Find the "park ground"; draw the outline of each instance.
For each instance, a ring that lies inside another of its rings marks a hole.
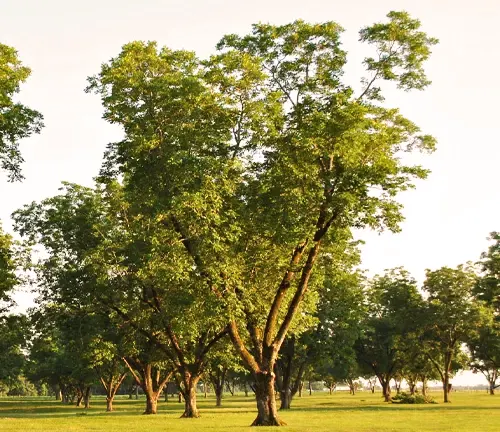
[[[313,432],[333,431],[344,432],[389,432],[394,431],[417,432],[435,431],[444,432],[460,431],[475,432],[500,432],[500,395],[490,396],[482,392],[453,392],[451,404],[409,405],[384,404],[380,395],[361,391],[354,396],[341,392],[331,395],[321,393],[295,398],[291,411],[281,412],[281,416],[288,424],[284,430],[288,431]],[[248,426],[256,415],[255,403],[252,397],[236,396],[225,396],[222,408],[215,408],[215,399],[209,396],[206,400],[199,394],[199,406],[202,417],[197,419],[180,419],[183,405],[174,400],[159,402],[159,413],[153,416],[141,415],[145,400],[128,400],[119,396],[115,402],[115,412],[105,413],[105,400],[101,397],[92,397],[92,407],[87,411],[82,408],[64,405],[50,398],[0,398],[0,428],[1,432],[12,431],[142,431],[146,432],[165,431],[199,432],[204,431],[248,431],[256,429]],[[436,400],[440,400],[440,393],[432,393]]]

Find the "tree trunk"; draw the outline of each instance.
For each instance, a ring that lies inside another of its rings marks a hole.
[[[245,397],[248,397],[248,390],[246,382],[244,382],[243,386]]]
[[[146,409],[144,413],[142,413],[146,415],[157,414],[157,406],[158,396],[159,394],[155,392],[146,392]]]
[[[289,409],[291,408],[292,395],[291,390],[287,387],[285,387],[280,393],[280,410]]]
[[[299,397],[302,397],[302,393],[304,385],[304,383],[302,380],[299,385],[299,391],[298,389],[299,395]]]
[[[427,379],[428,378],[424,377],[422,379],[422,395],[425,396],[427,395]]]
[[[179,390],[178,395],[178,403],[182,403],[183,401],[183,397],[181,392]]]
[[[113,410],[113,398],[106,397],[106,412],[112,412]]]
[[[274,374],[271,372],[267,372],[263,373],[261,372],[255,374],[255,386],[256,398],[258,413],[257,417],[252,424],[252,426],[278,426],[285,425],[285,423],[279,419],[277,409],[274,388]]]
[[[200,376],[197,377],[190,374],[186,373],[183,378],[183,382],[184,388],[182,391],[184,397],[185,407],[184,413],[182,414],[181,418],[199,418],[199,413],[197,408],[196,391],[196,386]]]
[[[89,385],[85,390],[83,398],[84,403],[84,407],[85,409],[89,409],[90,408],[90,404],[91,388]]]
[[[216,398],[216,406],[218,407],[222,406],[222,400],[226,374],[228,369],[222,368],[210,373],[210,380],[215,392]]]
[[[312,393],[312,383],[309,379],[308,384],[309,394],[311,397]]]
[[[392,398],[391,395],[390,380],[388,379],[386,380],[382,380],[381,384],[382,386],[382,390],[385,402],[390,402]]]
[[[495,395],[495,391],[496,385],[495,387],[496,380],[491,380],[489,384],[490,384],[489,387],[489,394],[491,395]]]
[[[443,385],[443,389],[444,403],[449,403],[449,390],[450,392],[449,385],[449,376],[448,371],[445,371],[444,376]]]

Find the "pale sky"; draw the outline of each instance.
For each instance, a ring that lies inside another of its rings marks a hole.
[[[122,45],[133,40],[156,40],[160,46],[196,51],[200,57],[208,56],[221,36],[228,33],[248,33],[253,22],[283,24],[300,18],[310,22],[335,21],[345,28],[344,47],[350,53],[346,79],[357,84],[363,52],[357,42],[357,32],[362,27],[384,19],[389,10],[405,10],[421,20],[425,31],[441,40],[425,69],[433,83],[424,93],[403,93],[392,91],[388,94],[387,103],[401,108],[402,112],[438,140],[438,151],[420,161],[433,171],[428,179],[419,183],[417,189],[401,196],[406,220],[399,235],[364,233],[363,266],[372,274],[397,266],[405,266],[418,280],[423,280],[425,269],[456,265],[471,260],[477,260],[488,244],[486,237],[490,231],[500,230],[500,204],[497,181],[500,158],[498,111],[500,96],[499,67],[500,21],[500,0],[286,0],[247,1],[237,0],[198,1],[150,0],[0,0],[0,42],[16,48],[22,61],[32,69],[32,75],[22,89],[20,101],[44,113],[46,127],[42,133],[23,142],[22,151],[26,161],[22,169],[26,179],[21,183],[7,183],[5,176],[0,177],[0,219],[6,229],[10,231],[10,213],[23,205],[55,194],[62,180],[90,185],[99,168],[106,143],[120,138],[120,131],[102,121],[100,102],[97,96],[85,94],[86,77],[98,72],[102,63],[117,55]],[[16,297],[21,307],[28,305],[30,296],[26,293]]]

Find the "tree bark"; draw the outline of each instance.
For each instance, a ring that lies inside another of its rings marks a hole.
[[[285,425],[285,423],[279,419],[277,409],[274,388],[274,383],[275,377],[273,372],[268,372],[262,373],[263,372],[255,374],[255,382],[256,398],[258,414],[257,417],[252,424],[252,426],[278,426]]]
[[[100,377],[101,383],[106,393],[106,401],[107,403],[106,408],[106,412],[113,412],[113,402],[114,398],[124,379],[126,375],[126,372],[122,372],[121,374],[117,376],[112,373],[106,377]]]
[[[427,379],[428,378],[424,377],[422,379],[422,395],[425,396],[427,395]]]
[[[162,370],[158,368],[151,363],[144,363],[137,359],[127,358],[123,358],[126,364],[135,380],[136,384],[142,388],[146,396],[146,408],[143,414],[149,415],[157,413],[157,404],[159,396],[170,378],[173,372],[166,372],[164,376],[161,376]]]
[[[216,398],[216,406],[221,408],[222,404],[222,400],[225,381],[227,370],[227,368],[223,368],[221,369],[217,369],[213,372],[210,373],[210,380],[215,392]]]
[[[86,387],[83,397],[84,405],[85,410],[90,408],[90,404],[91,388],[90,386]]]
[[[382,387],[382,391],[385,403],[386,402],[390,402],[392,398],[391,395],[390,378],[386,379],[382,378],[379,377],[379,380]]]
[[[155,392],[146,392],[146,409],[143,414],[147,415],[156,414],[157,414],[157,408],[158,396],[159,394]]]
[[[181,418],[197,418],[200,416],[197,407],[196,390],[196,386],[200,378],[201,377],[190,373],[185,372],[182,380],[182,387],[181,391],[184,398],[185,408]]]

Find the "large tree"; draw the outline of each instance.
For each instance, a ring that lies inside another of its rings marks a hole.
[[[219,299],[227,311],[231,338],[256,384],[258,414],[254,425],[280,425],[274,397],[274,366],[281,346],[291,327],[300,325],[299,314],[317,261],[335,245],[337,235],[352,227],[398,230],[402,208],[394,198],[398,192],[412,187],[414,179],[424,178],[428,172],[419,166],[405,165],[401,154],[415,150],[433,151],[435,141],[397,111],[383,106],[379,80],[393,81],[403,90],[422,89],[429,84],[422,67],[436,41],[421,31],[419,21],[402,12],[390,12],[389,21],[361,29],[360,40],[374,46],[375,56],[364,59],[368,75],[359,94],[341,80],[347,55],[340,47],[341,27],[335,23],[309,24],[299,21],[284,26],[256,25],[248,36],[226,35],[218,45],[219,52],[203,63],[193,53],[165,48],[158,51],[155,44],[134,43],[126,45],[120,55],[103,66],[99,75],[90,79],[89,89],[101,95],[106,120],[122,126],[126,137],[120,142],[111,144],[103,167],[103,178],[122,178],[126,199],[133,214],[154,231],[155,246],[169,244],[168,256],[178,267],[181,263],[189,277],[182,284],[207,288],[211,296]],[[177,281],[179,271],[168,270]]]
[[[22,176],[20,166],[23,161],[19,148],[19,140],[29,137],[32,133],[39,133],[43,126],[42,121],[42,115],[38,112],[14,100],[20,89],[20,84],[26,81],[31,73],[30,69],[22,64],[18,57],[17,51],[13,48],[0,43],[0,168],[6,171],[10,181],[21,180]]]

